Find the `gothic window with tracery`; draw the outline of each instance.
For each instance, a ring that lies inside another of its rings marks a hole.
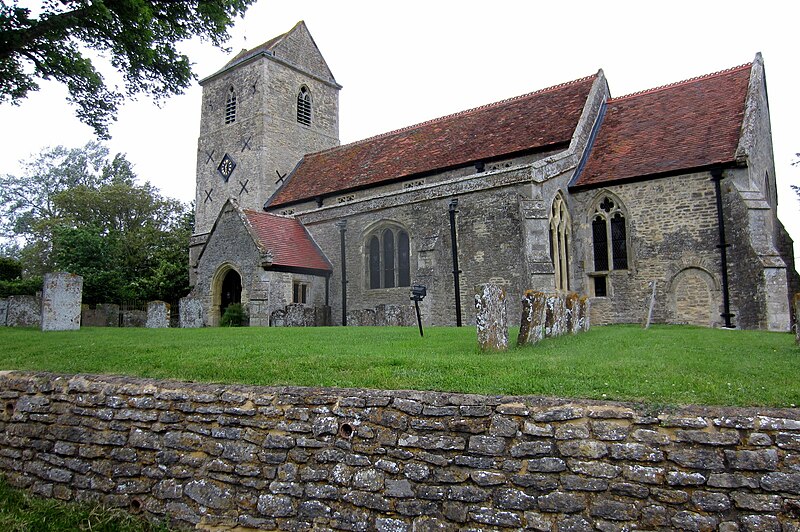
[[[230,87],[227,97],[225,107],[225,124],[229,124],[235,122],[236,118],[236,108],[237,106],[236,95],[233,87]]]
[[[311,97],[310,92],[304,85],[300,90],[297,97],[297,122],[304,125],[309,126],[311,123],[312,112]]]
[[[401,287],[410,286],[410,245],[408,232],[398,226],[382,227],[368,236],[366,245],[367,253],[367,269],[368,285],[370,289]]]
[[[559,192],[553,202],[550,215],[550,245],[551,257],[554,269],[555,281],[555,286],[556,290],[568,291],[570,287],[569,278],[569,249],[571,234],[571,220],[564,198]]]
[[[592,218],[592,228],[594,272],[628,269],[628,255],[626,219],[622,208],[618,201],[613,199],[606,195],[597,205]]]

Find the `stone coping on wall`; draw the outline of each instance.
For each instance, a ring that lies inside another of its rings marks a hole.
[[[686,406],[666,409],[642,404],[529,396],[494,396],[438,392],[202,384],[115,376],[73,375],[13,371],[0,373],[0,469],[12,484],[45,496],[68,500],[91,500],[199,528],[227,526],[267,530],[476,530],[499,529],[562,530],[800,530],[800,409]]]

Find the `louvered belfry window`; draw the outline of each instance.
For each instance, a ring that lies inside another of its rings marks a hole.
[[[232,86],[229,90],[228,95],[226,100],[225,111],[225,124],[230,124],[236,121],[236,112],[237,104],[236,95]]]
[[[311,124],[312,112],[311,97],[310,93],[306,87],[302,87],[299,92],[297,98],[297,122],[304,125],[308,126]]]

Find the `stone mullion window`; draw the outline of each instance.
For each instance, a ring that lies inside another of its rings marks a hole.
[[[628,269],[628,248],[626,219],[618,200],[613,200],[605,195],[596,207],[592,216],[592,244],[594,264],[594,271],[591,275],[594,283],[594,295],[599,298],[608,296],[607,273],[612,270],[623,270]]]
[[[402,229],[390,227],[370,236],[367,241],[367,265],[368,285],[370,289],[387,288],[410,286],[410,243],[408,233]]]

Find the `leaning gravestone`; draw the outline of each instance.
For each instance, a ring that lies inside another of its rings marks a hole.
[[[794,328],[795,326],[796,343],[800,346],[800,293],[795,294],[793,303],[794,305],[795,323]]]
[[[519,346],[535,344],[544,338],[544,330],[546,311],[545,309],[547,296],[543,293],[537,291],[527,290],[522,299],[522,313],[520,329],[517,342]]]
[[[146,328],[169,328],[169,321],[170,305],[162,301],[153,301],[148,302],[147,311]]]
[[[546,304],[545,337],[550,338],[554,338],[560,336],[565,333],[567,325],[567,316],[565,302],[563,296],[557,295],[552,295],[547,298]]]
[[[7,326],[7,320],[8,300],[3,297],[0,301],[0,326]]]
[[[581,296],[579,299],[579,316],[577,324],[578,328],[578,332],[588,332],[590,328],[590,316],[591,306],[590,299],[586,296]]]
[[[8,297],[7,304],[7,325],[10,327],[40,327],[41,323],[41,310],[40,299],[35,296],[29,295],[13,295]]]
[[[506,294],[503,288],[494,284],[488,283],[475,286],[476,326],[479,348],[484,351],[505,351],[508,347],[508,327],[506,307]]]
[[[578,294],[571,292],[566,295],[565,302],[565,327],[564,334],[577,334],[581,331],[579,325],[580,319],[580,303]]]
[[[41,308],[41,331],[55,331],[80,330],[81,308],[83,280],[81,276],[65,272],[45,273],[43,284]]]
[[[179,320],[181,328],[200,328],[204,326],[202,302],[192,297],[185,297],[180,299],[179,304]]]

